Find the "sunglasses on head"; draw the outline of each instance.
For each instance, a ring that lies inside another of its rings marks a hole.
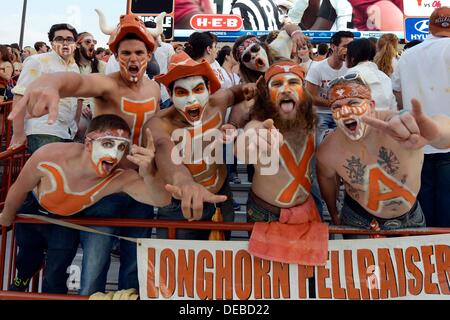
[[[259,52],[261,48],[260,44],[256,43],[252,45],[248,51],[244,54],[242,58],[243,62],[247,62],[246,63],[250,62],[251,58],[251,53],[255,53]]]
[[[362,81],[362,83],[366,84],[360,73],[350,73],[343,76],[337,78],[333,80],[328,83],[328,88],[330,88],[337,84],[341,82],[357,80],[357,79]]]

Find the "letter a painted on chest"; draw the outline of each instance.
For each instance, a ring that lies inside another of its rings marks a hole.
[[[142,127],[148,119],[156,110],[156,106],[155,99],[153,98],[143,101],[133,101],[126,98],[122,98],[122,112],[126,114],[130,115],[134,118],[133,123],[131,127],[132,133],[132,140],[133,144],[140,145],[141,141],[141,133]]]
[[[369,171],[369,186],[368,203],[367,208],[375,212],[379,210],[381,200],[382,201],[386,201],[401,198],[412,205],[416,202],[416,196],[409,191],[403,186],[393,179],[385,174],[379,168],[375,167]],[[381,192],[380,187],[380,183],[381,183],[391,190],[386,192]]]
[[[285,167],[288,172],[294,179],[289,183],[285,189],[283,189],[278,197],[277,201],[283,204],[291,204],[297,191],[301,186],[308,194],[311,189],[311,183],[308,177],[308,168],[314,152],[314,139],[313,135],[310,135],[301,154],[299,163],[297,163],[295,155],[291,150],[287,143],[284,143],[280,148],[280,153]]]

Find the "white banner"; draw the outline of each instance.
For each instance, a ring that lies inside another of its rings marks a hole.
[[[445,6],[450,6],[450,0],[403,0],[404,10],[404,15],[412,17],[429,17],[434,10],[438,7]]]
[[[362,300],[367,299],[450,299],[450,235],[390,238],[359,240],[337,240],[329,242],[329,257],[325,267],[310,267],[263,260],[250,255],[247,251],[248,242],[226,241],[203,241],[140,239],[138,245],[138,267],[141,299],[161,299],[176,300],[180,299],[209,300],[250,300],[267,299],[271,300],[336,299]]]

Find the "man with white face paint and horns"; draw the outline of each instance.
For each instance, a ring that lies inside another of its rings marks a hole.
[[[165,85],[169,91],[174,105],[161,111],[146,124],[152,131],[155,141],[156,152],[155,157],[156,169],[169,185],[166,189],[182,202],[173,199],[171,206],[158,209],[158,219],[183,220],[209,220],[220,221],[223,214],[223,221],[233,221],[234,215],[231,199],[231,192],[228,185],[226,165],[215,162],[208,162],[203,151],[210,145],[208,135],[215,132],[221,134],[219,129],[223,125],[227,108],[242,101],[252,99],[256,93],[256,84],[250,84],[240,85],[220,90],[220,83],[208,61],[196,62],[185,53],[181,52],[172,56],[167,74],[156,76],[155,80]],[[223,235],[200,230],[177,230],[177,239],[222,239]],[[184,153],[183,161],[176,162],[174,156],[178,150]],[[158,237],[167,238],[166,230],[158,230]],[[201,150],[200,159],[196,156],[196,151]],[[216,155],[216,159],[224,157]],[[217,203],[216,208],[212,203]],[[194,159],[190,157],[193,153]]]
[[[47,216],[55,218],[72,216],[83,217],[86,208],[90,207],[104,197],[114,193],[124,192],[138,201],[152,205],[165,205],[170,203],[170,196],[163,188],[154,186],[150,169],[154,154],[154,146],[150,131],[146,130],[147,144],[145,148],[130,145],[131,130],[124,120],[114,115],[104,115],[92,119],[84,145],[76,143],[52,143],[44,146],[34,153],[26,163],[16,181],[9,190],[3,211],[0,215],[0,225],[7,226],[11,225],[17,212]],[[37,236],[33,245],[25,248],[29,253],[31,249],[45,248],[48,253],[44,270],[43,291],[49,293],[67,293],[67,277],[66,270],[72,262],[78,247],[78,231],[51,225],[42,225],[37,228],[26,224],[24,229],[20,234],[16,234],[19,246],[19,251],[23,250],[22,239],[27,232]],[[20,255],[17,262],[19,279],[30,277],[25,273],[35,271],[35,259],[31,253],[27,256]],[[133,169],[122,170],[117,167],[129,149],[131,154],[125,157],[139,167],[139,174]],[[44,232],[50,228],[67,230],[65,237],[55,232]],[[28,194],[26,193],[33,191],[33,196],[19,209]]]
[[[445,142],[439,142],[437,129],[431,130],[423,126],[425,116],[420,112],[420,103],[416,100],[411,100],[416,112],[400,114],[389,111],[376,111],[369,87],[364,82],[359,74],[355,73],[330,81],[328,98],[331,102],[330,108],[338,129],[327,136],[319,147],[317,154],[318,179],[322,195],[326,203],[334,224],[341,224],[371,230],[386,230],[404,228],[425,227],[425,219],[417,199],[417,195],[420,188],[420,175],[424,157],[422,148],[425,143],[419,144],[408,141],[412,133],[418,133],[426,138],[430,144],[438,148],[445,148]],[[336,182],[336,176],[342,177],[345,187],[344,205],[339,216],[336,204],[338,189]],[[402,124],[398,130],[390,130],[388,126],[382,126],[383,122],[390,123],[395,128]]]
[[[53,123],[63,110],[57,107],[59,99],[65,97],[94,97],[95,103],[94,117],[106,114],[115,114],[124,119],[131,129],[132,144],[141,145],[146,139],[142,132],[142,127],[159,109],[160,89],[157,83],[144,77],[147,65],[155,48],[154,38],[161,32],[164,13],[158,17],[156,30],[146,28],[138,16],[131,14],[121,16],[119,24],[114,28],[108,27],[103,14],[98,10],[102,31],[110,36],[108,45],[120,64],[120,71],[107,75],[98,74],[80,75],[72,73],[62,73],[43,76],[29,86],[21,100],[11,114],[11,118],[22,117],[26,108],[31,116],[36,117],[49,113],[48,122]],[[84,255],[80,293],[86,295],[105,290],[106,277],[110,261],[110,253],[113,243],[113,238],[81,232],[81,240]],[[138,202],[123,193],[106,197],[89,210],[87,216],[104,217],[147,218],[152,219],[154,214],[153,207]],[[133,288],[138,288],[136,253],[136,244],[121,240],[121,264],[119,274],[119,290]],[[122,228],[121,235],[130,237],[151,238],[151,228]],[[125,158],[121,164],[122,168],[138,168]],[[114,227],[99,227],[104,231],[115,232]]]

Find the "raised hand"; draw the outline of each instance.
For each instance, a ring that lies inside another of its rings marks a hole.
[[[412,149],[419,149],[439,137],[439,128],[432,118],[423,113],[420,102],[416,99],[412,99],[412,108],[411,112],[403,111],[386,121],[366,116],[363,117],[364,122],[371,126],[384,132],[402,144],[405,148]]]
[[[203,202],[216,203],[220,203],[226,201],[228,197],[221,195],[216,195],[207,190],[205,187],[193,181],[187,182],[179,186],[169,185],[171,184],[166,185],[166,190],[176,199],[181,200],[181,206],[184,217],[189,221],[196,221],[201,220],[203,213]]]
[[[249,84],[244,84],[242,89],[244,96],[245,100],[248,101],[256,97],[258,92],[257,85],[254,83],[247,83]]]
[[[14,105],[13,109],[8,117],[8,120],[13,120],[25,109],[31,117],[39,117],[48,114],[48,124],[52,124],[56,122],[58,116],[60,95],[58,91],[52,87],[40,86],[38,82],[34,81],[27,89],[24,96],[16,103]]]
[[[145,134],[146,132],[146,147],[142,147],[135,145],[131,146],[130,155],[127,155],[127,159],[138,166],[139,166],[139,173],[143,178],[149,175],[153,175],[155,171],[154,161],[155,155],[155,148],[152,133],[151,135],[151,130],[147,128]]]

